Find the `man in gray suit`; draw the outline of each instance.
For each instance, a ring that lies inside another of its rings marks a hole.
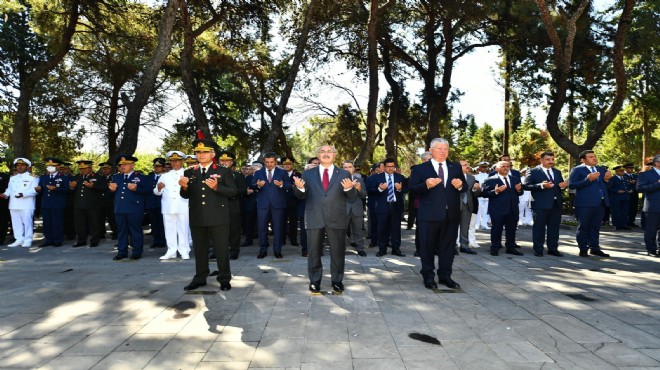
[[[348,171],[354,184],[355,189],[358,193],[358,197],[346,200],[346,214],[348,227],[350,231],[351,246],[356,248],[358,255],[363,257],[368,256],[364,250],[364,232],[363,228],[364,222],[364,209],[363,200],[366,199],[367,195],[366,187],[361,177],[355,174],[355,170],[354,163],[349,160],[345,160],[342,166],[344,170]]]
[[[335,292],[341,292],[345,289],[343,285],[345,250],[346,218],[346,199],[356,199],[358,195],[354,188],[355,184],[351,179],[350,174],[345,170],[335,167],[333,163],[336,155],[335,147],[328,145],[324,145],[318,149],[319,166],[305,171],[301,178],[294,177],[295,188],[294,193],[298,199],[305,199],[305,227],[307,235],[308,251],[308,273],[310,281],[309,290],[313,293],[320,293],[320,285],[323,274],[323,268],[321,260],[322,244],[326,234],[330,246],[331,268],[331,279],[332,287]]]
[[[470,175],[471,169],[469,163],[465,160],[460,160],[459,162],[467,183],[468,187],[471,191],[460,193],[460,230],[458,242],[460,252],[468,254],[476,254],[478,253],[469,247],[471,243],[476,245],[476,240],[470,240],[471,233],[474,238],[476,215],[479,205],[477,197],[481,192],[479,183],[471,173]]]

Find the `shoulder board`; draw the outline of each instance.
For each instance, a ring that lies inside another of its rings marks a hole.
[[[196,165],[191,168],[194,170],[198,170],[199,169],[199,165]]]
[[[140,171],[134,171],[134,174],[137,175],[142,175]]]

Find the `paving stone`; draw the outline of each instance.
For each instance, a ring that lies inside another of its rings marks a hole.
[[[585,347],[604,360],[618,367],[655,367],[660,366],[660,362],[646,356],[640,352],[627,346],[622,343],[607,343],[595,344],[591,343],[589,344],[585,344]]]

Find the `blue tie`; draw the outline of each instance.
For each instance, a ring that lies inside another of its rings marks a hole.
[[[392,177],[390,174],[388,177],[388,192],[387,201],[390,202],[396,202],[396,199],[394,191],[394,187],[392,181]]]

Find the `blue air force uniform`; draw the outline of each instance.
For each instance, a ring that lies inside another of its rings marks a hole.
[[[54,246],[62,246],[64,239],[64,212],[67,202],[67,196],[69,189],[69,185],[70,177],[58,172],[54,172],[45,174],[39,177],[39,182],[40,192],[42,196],[41,203],[41,208],[43,223],[44,234],[45,238],[39,247]],[[54,158],[46,158],[47,161],[46,166],[50,166],[57,167],[60,162]]]
[[[113,175],[112,180],[117,186],[115,193],[115,214],[118,230],[118,255],[113,259],[118,260],[128,257],[129,235],[130,237],[130,244],[133,249],[131,259],[138,259],[142,257],[144,240],[142,225],[145,208],[145,197],[153,190],[149,187],[149,179],[137,171],[126,174],[122,173]],[[137,161],[137,158],[129,156],[121,156],[118,161],[118,164],[128,164]],[[134,190],[129,190],[128,184],[134,184],[138,187]]]

